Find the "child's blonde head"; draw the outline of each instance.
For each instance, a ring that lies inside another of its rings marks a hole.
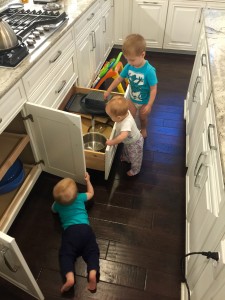
[[[63,205],[67,205],[72,203],[76,197],[78,192],[76,183],[72,179],[68,178],[66,178],[61,180],[54,186],[53,191],[53,196],[56,202],[57,202]]]
[[[144,38],[139,34],[131,34],[127,36],[124,42],[122,47],[122,51],[124,56],[134,55],[137,56],[141,56],[145,51],[146,53],[146,42]]]
[[[128,103],[127,99],[122,96],[114,96],[106,105],[106,109],[111,115],[115,117],[124,116],[127,114],[128,110]]]

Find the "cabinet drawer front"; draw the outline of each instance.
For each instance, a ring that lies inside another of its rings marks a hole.
[[[101,171],[105,171],[105,153],[97,152],[86,150],[84,151],[85,153],[86,167],[92,169]]]
[[[60,71],[56,75],[54,79],[52,80],[53,84],[51,90],[47,87],[44,91],[42,90],[39,97],[35,102],[35,103],[40,104],[44,106],[55,108],[60,104],[60,102],[66,95],[66,94],[73,83],[75,82],[76,78],[74,67],[74,56],[68,60]]]
[[[90,30],[90,25],[95,21],[96,17],[100,16],[100,11],[99,13],[100,6],[99,1],[95,1],[97,2],[91,6],[87,11],[87,12],[83,14],[81,18],[76,22],[74,26],[75,34],[76,38],[82,35],[85,30]]]
[[[30,97],[35,91],[42,81],[46,85],[49,83],[45,81],[47,75],[52,71],[52,78],[58,71],[57,67],[60,63],[63,64],[66,55],[68,51],[71,47],[74,47],[73,52],[75,49],[73,41],[73,35],[71,29],[55,46],[47,52],[41,60],[23,77],[23,81],[27,97]]]
[[[23,105],[26,101],[25,92],[22,85],[21,81],[20,81],[4,96],[0,99],[0,131],[1,133],[12,120],[21,109]]]

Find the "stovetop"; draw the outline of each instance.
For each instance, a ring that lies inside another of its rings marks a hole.
[[[33,52],[40,46],[61,27],[66,20],[68,20],[68,17],[65,12],[56,11],[40,10],[32,10],[21,8],[8,8],[0,13],[0,17],[9,24],[16,34],[19,41],[17,46],[13,49],[8,50],[0,51],[0,66],[9,67],[14,67],[18,65],[28,54]]]

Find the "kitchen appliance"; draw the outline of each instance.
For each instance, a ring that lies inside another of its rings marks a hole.
[[[15,7],[9,7],[1,12],[0,13],[1,23],[5,25],[5,27],[9,26],[8,31],[12,35],[11,29],[15,34],[18,41],[12,48],[0,50],[0,67],[14,67],[18,65],[28,54],[33,52],[39,47],[62,26],[64,22],[68,20],[68,17],[65,12],[56,11],[40,10],[39,11]]]

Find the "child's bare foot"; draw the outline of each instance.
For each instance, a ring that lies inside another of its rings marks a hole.
[[[61,293],[63,293],[70,290],[70,288],[74,286],[75,283],[74,274],[73,272],[68,272],[66,275],[66,281],[62,287],[61,288]]]
[[[127,173],[128,176],[134,176],[134,175],[132,171],[133,170],[129,170]]]
[[[91,293],[95,293],[97,289],[97,281],[96,276],[97,272],[96,270],[92,270],[89,272],[88,283],[87,288]]]
[[[147,130],[145,129],[141,129],[141,131],[140,131],[144,139],[145,138],[147,137]]]

